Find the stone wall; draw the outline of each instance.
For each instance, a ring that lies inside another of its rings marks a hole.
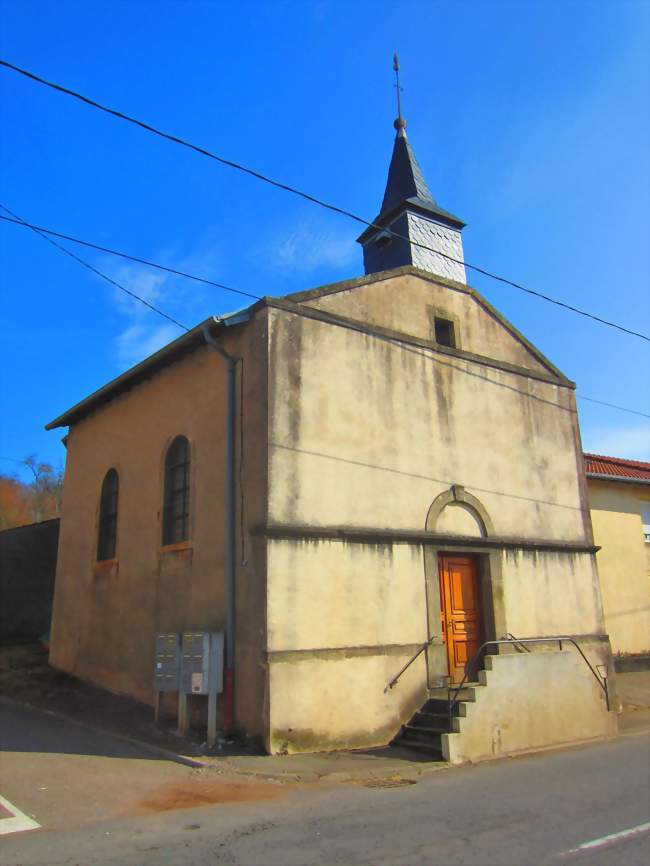
[[[5,644],[36,641],[50,629],[59,536],[59,518],[6,530],[0,533],[0,643]]]

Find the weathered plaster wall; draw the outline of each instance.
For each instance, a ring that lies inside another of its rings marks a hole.
[[[153,700],[153,661],[155,632],[189,629],[222,630],[225,626],[225,515],[226,363],[208,347],[193,352],[73,426],[69,433],[60,546],[53,617],[51,661],[57,667],[110,689],[149,702]],[[243,496],[238,504],[238,524],[243,504],[245,537],[238,542],[238,613],[236,717],[253,734],[265,735],[264,607],[265,546],[248,539],[248,525],[264,519],[266,455],[263,431],[266,425],[265,317],[247,328],[243,342],[241,329],[222,338],[229,352],[244,356],[244,416],[251,426],[244,443]],[[168,444],[178,434],[186,435],[191,445],[191,540],[173,551],[160,548],[164,460]],[[95,563],[100,488],[106,471],[113,466],[119,472],[119,505],[116,560],[106,565]]]
[[[482,685],[475,689],[475,701],[464,704],[466,715],[457,720],[458,733],[443,735],[443,756],[453,763],[483,760],[575,741],[595,739],[615,735],[617,726],[615,714],[607,711],[604,693],[574,649],[560,651],[486,657],[486,669],[481,675]]]
[[[588,482],[589,498],[595,541],[601,548],[597,555],[606,627],[615,653],[640,653],[650,651],[650,545],[644,541],[641,513],[641,503],[650,501],[650,488],[646,485],[610,482],[589,478]]]
[[[411,346],[405,346],[348,329],[273,310],[271,315],[270,448],[269,520],[282,523],[364,526],[397,529],[422,529],[430,503],[453,484],[461,484],[477,496],[494,519],[497,535],[583,541],[589,530],[589,516],[581,498],[576,443],[577,424],[572,390]]]
[[[377,275],[378,280],[308,300],[307,305],[427,340],[435,340],[434,319],[436,315],[455,321],[459,348],[490,358],[522,366],[530,370],[547,373],[548,369],[514,336],[506,331],[500,322],[476,301],[467,285],[439,283],[433,275],[426,279],[414,274],[407,273],[396,276]]]
[[[410,545],[372,544],[361,545],[329,540],[312,541],[270,540],[269,545],[268,641],[271,691],[271,751],[295,751],[386,743],[399,728],[403,712],[412,710],[423,699],[424,656],[400,683],[400,689],[385,696],[384,687],[426,638],[426,609],[423,603],[425,589],[421,550]]]
[[[269,523],[305,529],[344,527],[386,532],[385,549],[371,542],[269,540],[268,579],[271,721],[270,747],[290,750],[384,741],[398,730],[403,712],[428,684],[424,655],[394,691],[397,701],[387,706],[382,686],[398,671],[410,643],[413,649],[441,628],[435,549],[429,565],[421,543],[391,543],[390,532],[423,531],[431,503],[453,485],[461,485],[485,507],[495,536],[590,545],[591,527],[579,469],[581,453],[573,393],[571,388],[274,309],[269,321]],[[486,597],[491,594],[487,637],[501,636],[506,630],[522,636],[569,632],[581,634],[604,631],[593,555],[544,552],[511,553],[478,549]],[[312,301],[337,313],[429,339],[428,310],[458,319],[462,348],[541,371],[542,365],[468,296],[410,274]],[[479,536],[482,530],[471,513],[459,509],[441,514],[438,531]],[[438,639],[427,655],[429,684],[442,675],[443,649]],[[319,696],[319,681],[327,682],[327,700]],[[363,696],[363,713],[355,700],[349,694]]]
[[[527,551],[502,551],[501,556],[505,615],[507,630],[517,636],[533,636],[594,634],[603,632],[602,606],[595,558],[592,554]]]

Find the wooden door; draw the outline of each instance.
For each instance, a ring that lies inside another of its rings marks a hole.
[[[460,683],[465,673],[467,664],[471,661],[484,640],[484,636],[476,560],[469,556],[439,554],[438,558],[441,596],[442,635],[446,644],[450,678],[451,683]],[[470,681],[476,677],[476,670],[468,671]]]

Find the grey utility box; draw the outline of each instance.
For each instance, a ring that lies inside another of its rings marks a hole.
[[[154,683],[157,692],[165,692],[178,691],[180,683],[181,657],[181,648],[180,637],[178,633],[161,633],[156,636]]]
[[[188,631],[181,634],[181,668],[180,691],[185,694],[199,694],[203,695],[220,693],[223,689],[223,651],[224,641],[222,632],[210,632]]]

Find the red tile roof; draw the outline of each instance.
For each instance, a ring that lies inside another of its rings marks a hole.
[[[587,474],[600,475],[612,477],[614,476],[633,479],[635,478],[646,481],[650,481],[650,463],[614,457],[584,453],[585,470]]]

